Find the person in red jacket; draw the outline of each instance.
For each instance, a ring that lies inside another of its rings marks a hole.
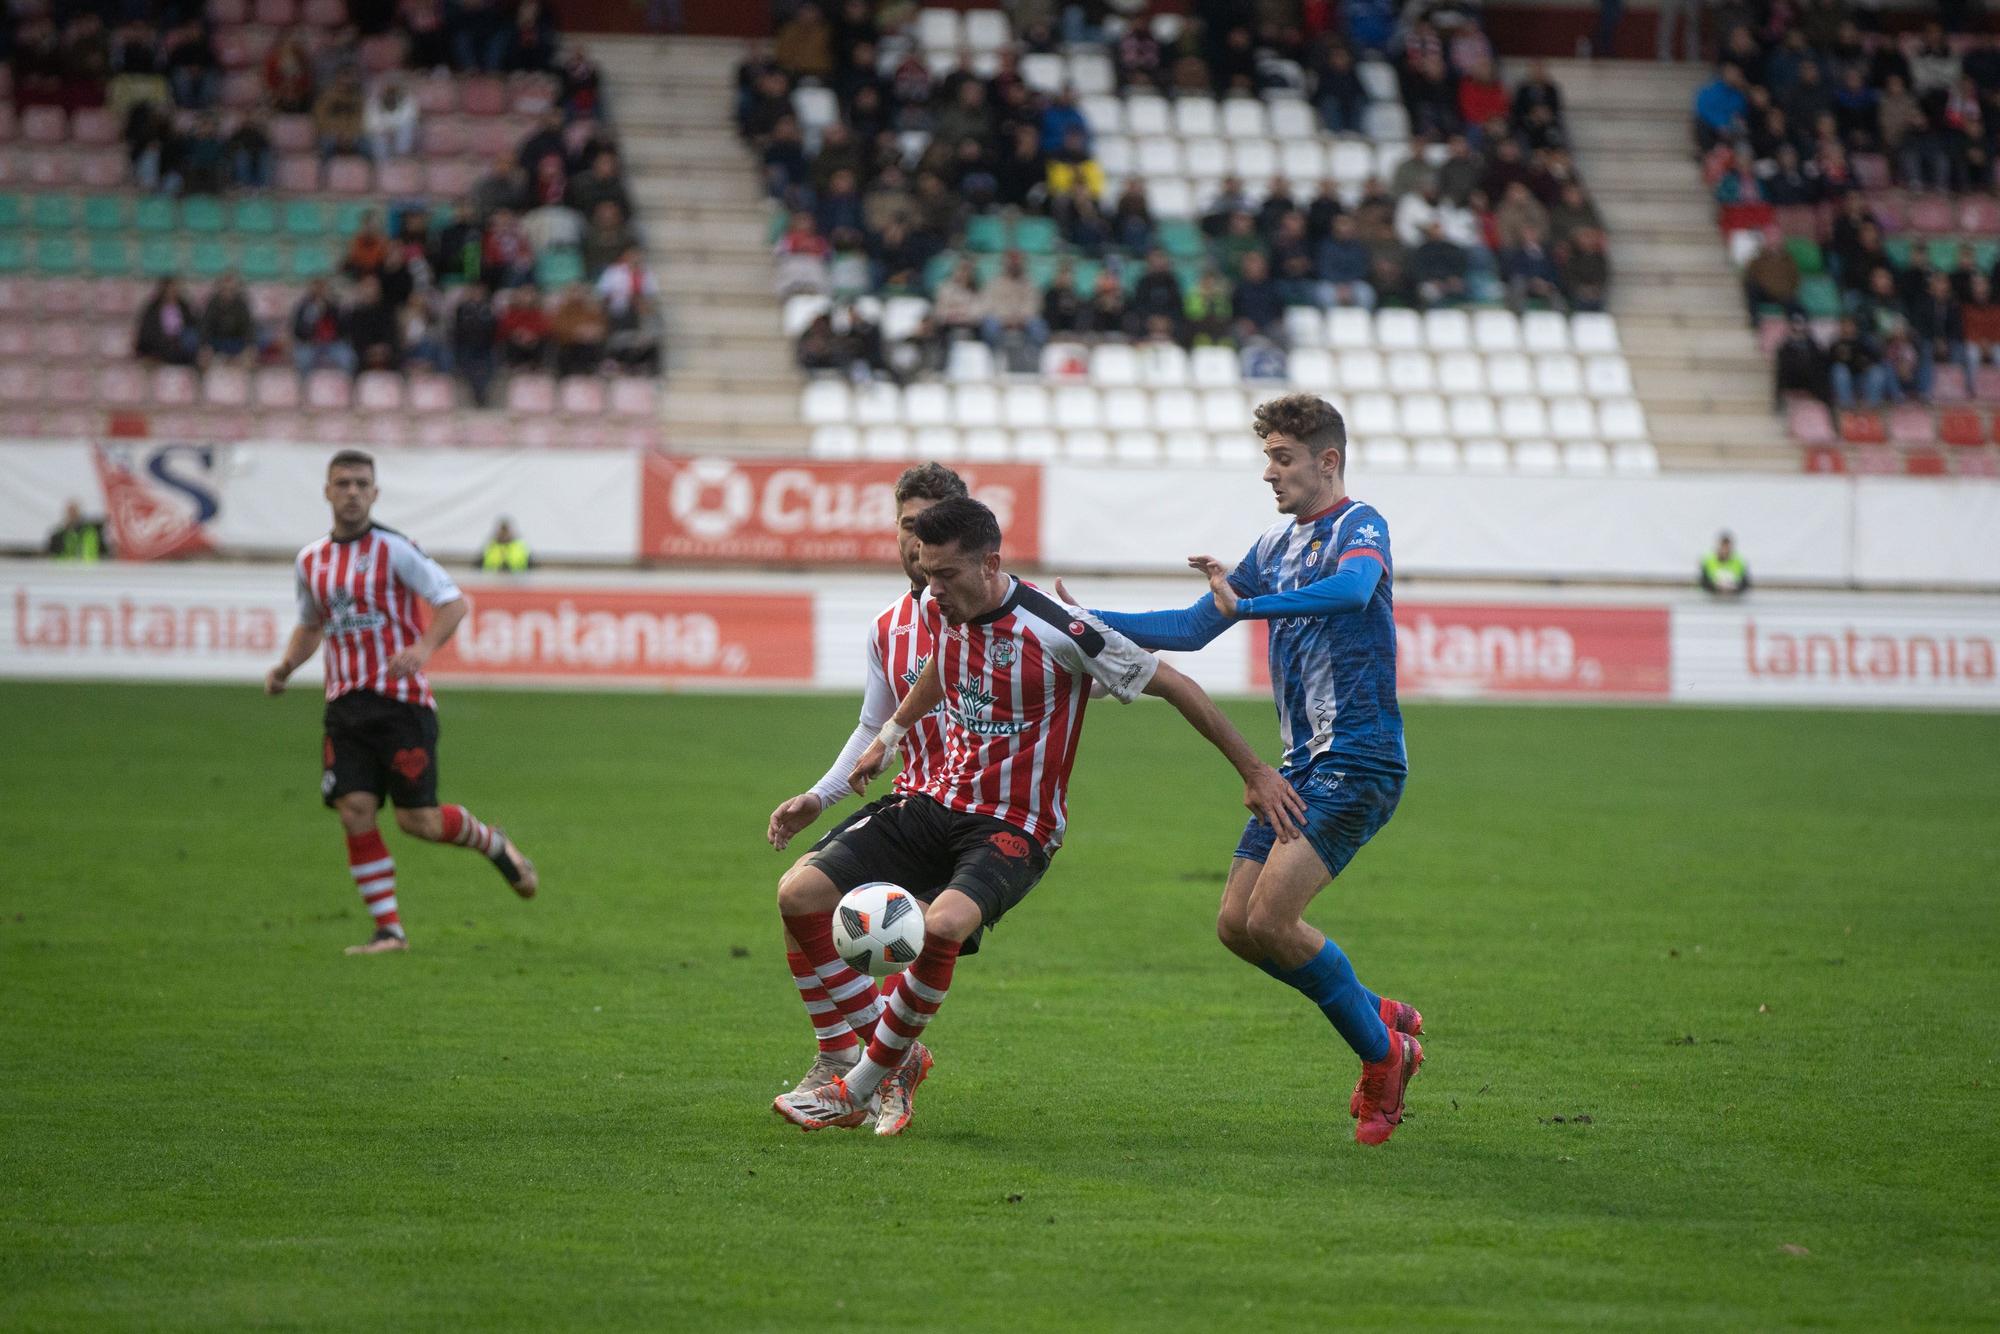
[[[1496,119],[1505,122],[1509,114],[1510,100],[1489,59],[1482,58],[1467,71],[1459,81],[1458,98],[1460,115],[1467,132],[1477,142],[1487,124]]]

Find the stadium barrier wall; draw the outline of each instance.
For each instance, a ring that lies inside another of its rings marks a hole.
[[[1759,581],[1807,586],[2000,590],[2000,484],[1974,479],[1703,475],[1596,479],[1398,474],[1351,477],[1350,486],[1390,518],[1398,571],[1413,577],[1685,583],[1718,529],[1732,530]],[[447,558],[475,554],[504,513],[545,560],[613,564],[876,566],[890,561],[895,462],[678,458],[624,450],[475,450],[381,449],[381,517]],[[321,490],[330,445],[119,443],[0,443],[0,550],[38,548],[71,498],[108,517],[121,551],[140,559],[223,554],[287,558],[326,522]],[[1257,467],[1167,468],[958,464],[1007,527],[1010,557],[1025,567],[1131,574],[1175,574],[1193,552],[1233,559],[1275,518]]]
[[[1724,604],[1689,594],[1626,590],[1421,585],[1398,592],[1399,684],[1411,698],[1916,706],[2000,710],[2000,599],[1927,594],[1759,593]],[[864,645],[875,615],[900,592],[896,576],[818,573],[810,580],[769,574],[548,572],[507,580],[466,576],[471,611],[458,636],[431,664],[437,680],[565,687],[859,689]],[[42,561],[0,561],[0,678],[236,681],[252,689],[281,650],[296,616],[291,570],[283,566],[206,563],[78,566]],[[1173,660],[1218,695],[1260,695],[1268,689],[1260,624]],[[1070,580],[1070,591],[1087,604],[1126,608],[1185,605],[1200,593],[1200,581],[1098,577]],[[317,662],[298,673],[301,685],[317,680]]]

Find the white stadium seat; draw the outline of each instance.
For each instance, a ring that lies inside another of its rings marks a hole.
[[[1520,321],[1512,311],[1483,308],[1475,313],[1472,322],[1473,343],[1480,351],[1488,353],[1518,351],[1521,345]]]
[[[1137,140],[1135,148],[1135,166],[1138,173],[1150,177],[1180,175],[1184,170],[1181,144],[1175,139],[1155,136]]]
[[[1374,155],[1367,144],[1344,140],[1334,144],[1329,151],[1327,172],[1338,184],[1358,186],[1368,180],[1375,170]]]
[[[1559,472],[1561,467],[1561,457],[1557,446],[1551,441],[1544,439],[1519,441],[1512,450],[1514,469],[1517,473],[1533,475],[1549,475]]]
[[[951,344],[948,352],[945,373],[947,379],[957,382],[978,381],[990,381],[995,377],[997,370],[991,349],[984,343],[976,339],[960,339]]]
[[[1341,353],[1338,359],[1341,391],[1349,394],[1378,391],[1386,386],[1386,377],[1381,355],[1371,349],[1346,351]]]
[[[878,460],[904,460],[912,457],[911,438],[906,428],[895,425],[877,425],[865,429],[862,439],[862,458]]]
[[[915,34],[918,44],[923,48],[955,51],[965,43],[959,11],[946,8],[925,8],[918,11],[915,27]]]
[[[1219,108],[1213,98],[1200,95],[1184,95],[1173,103],[1174,132],[1183,138],[1214,136],[1220,132]]]
[[[1593,397],[1603,398],[1630,397],[1634,391],[1629,366],[1623,356],[1616,354],[1600,354],[1589,357],[1584,366],[1584,383],[1586,391]]]
[[[879,381],[857,386],[854,395],[854,420],[864,427],[896,424],[900,422],[902,395],[898,386],[892,383]]]
[[[1438,388],[1434,364],[1428,354],[1416,351],[1398,351],[1387,359],[1387,382],[1390,389],[1400,394],[1432,392]],[[1409,434],[1417,434],[1413,431],[1405,432]]]
[[[808,452],[810,457],[818,459],[852,459],[860,457],[860,435],[854,427],[846,425],[823,425],[815,428],[809,441]]]
[[[1097,346],[1090,352],[1089,371],[1091,382],[1101,386],[1129,386],[1139,382],[1139,363],[1137,355],[1129,345],[1108,343]]]
[[[1381,437],[1356,441],[1353,450],[1355,466],[1362,473],[1383,473],[1408,471],[1410,464],[1410,450],[1406,441],[1395,437]]]
[[[1500,405],[1500,434],[1506,438],[1520,440],[1547,436],[1549,432],[1546,410],[1541,399],[1534,397],[1519,396],[1502,399]]]
[[[1094,141],[1107,134],[1117,134],[1122,132],[1124,124],[1123,101],[1116,96],[1104,95],[1093,95],[1079,98],[1078,107],[1091,131]]]
[[[1586,354],[1611,353],[1621,350],[1615,320],[1608,313],[1588,312],[1571,316],[1570,327],[1571,340],[1576,351]]]
[[[898,296],[884,300],[881,324],[881,333],[884,341],[892,343],[905,341],[913,337],[930,309],[930,302],[922,297]]]
[[[1125,133],[1134,136],[1149,136],[1170,135],[1174,132],[1170,105],[1164,97],[1150,94],[1127,97],[1124,101]]]
[[[1417,350],[1424,346],[1422,320],[1416,311],[1400,308],[1382,308],[1375,313],[1375,342],[1377,347],[1385,351]]]
[[[1206,464],[1212,459],[1212,452],[1207,433],[1186,429],[1177,429],[1164,434],[1162,442],[1164,457],[1169,464],[1189,466]]]
[[[1048,427],[1051,421],[1051,411],[1048,393],[1041,385],[1008,385],[1001,396],[1001,415],[1003,424],[1016,431]]]
[[[1151,396],[1144,390],[1132,386],[1102,390],[1099,397],[1100,407],[1100,418],[1105,428],[1113,430],[1135,430],[1147,428],[1152,421]]]
[[[1196,388],[1223,388],[1235,386],[1239,381],[1239,365],[1236,353],[1230,348],[1218,346],[1201,346],[1194,348],[1190,356],[1191,381]]]
[[[1068,62],[1068,79],[1080,95],[1102,96],[1114,93],[1116,86],[1115,70],[1109,57],[1102,52],[1080,51],[1070,55]]]
[[[1449,401],[1450,433],[1462,439],[1475,439],[1498,434],[1499,426],[1492,400],[1483,395],[1455,395]]]
[[[1304,138],[1294,139],[1280,139],[1278,143],[1279,169],[1288,179],[1302,183],[1320,180],[1328,175],[1326,150],[1317,140]]]
[[[1400,82],[1393,66],[1383,60],[1365,60],[1356,65],[1356,73],[1368,95],[1373,101],[1395,101],[1400,99]]]
[[[1068,81],[1068,67],[1060,55],[1045,53],[1030,53],[1022,56],[1018,63],[1018,71],[1023,82],[1034,91],[1051,95],[1059,93]]]
[[[1574,396],[1583,393],[1583,380],[1582,367],[1574,356],[1567,354],[1546,354],[1535,358],[1535,379],[1536,391],[1546,397]]]
[[[1221,105],[1221,127],[1223,135],[1228,138],[1264,138],[1270,133],[1263,103],[1253,98],[1239,96],[1226,98]]]
[[[1115,132],[1094,135],[1092,152],[1107,177],[1125,177],[1132,175],[1137,164],[1131,141]],[[1116,199],[1116,193],[1107,189],[1107,198]]]
[[[1487,386],[1484,361],[1477,353],[1461,351],[1444,353],[1436,359],[1439,391],[1449,394],[1475,394],[1485,392]]]
[[[963,42],[966,47],[977,52],[997,51],[1009,45],[1012,40],[1011,27],[1006,13],[998,9],[969,9],[962,15]]]
[[[1659,460],[1653,446],[1648,441],[1617,441],[1611,448],[1611,465],[1614,472],[1621,475],[1646,476],[1657,474],[1659,470]]]
[[[1203,391],[1200,397],[1202,426],[1212,433],[1247,432],[1250,424],[1250,412],[1244,395],[1240,389],[1212,388]]]
[[[1190,218],[1196,213],[1194,194],[1187,181],[1177,176],[1146,180],[1146,194],[1149,208],[1155,216],[1166,218]]]
[[[1465,441],[1461,450],[1465,471],[1470,473],[1491,474],[1504,473],[1509,469],[1510,461],[1508,452],[1504,443],[1496,439],[1479,438]]]
[[[1099,429],[1068,430],[1062,437],[1060,457],[1066,462],[1079,463],[1099,463],[1108,462],[1112,455],[1110,437]]]
[[[1527,351],[1535,353],[1565,352],[1569,350],[1569,326],[1565,316],[1551,311],[1528,311],[1521,319],[1523,343]]]
[[[1411,394],[1399,399],[1399,419],[1401,433],[1414,438],[1441,437],[1449,430],[1445,401],[1432,394]]]
[[[1120,430],[1111,439],[1111,456],[1114,461],[1127,464],[1152,465],[1161,462],[1162,452],[1160,437],[1151,431]]]
[[[904,419],[912,426],[925,427],[946,426],[953,422],[950,390],[942,383],[918,382],[907,385],[903,397]]]
[[[1562,456],[1565,471],[1573,475],[1601,476],[1610,472],[1610,460],[1608,451],[1602,442],[1594,440],[1577,440],[1565,443],[1562,447]]]
[[[1043,429],[1028,429],[1014,432],[1011,438],[1011,454],[1017,461],[1044,463],[1057,461],[1061,452],[1061,441],[1054,431]]]
[[[1461,470],[1460,452],[1456,442],[1441,438],[1416,439],[1412,447],[1412,460],[1416,471],[1432,473],[1455,473]]]
[[[1571,442],[1591,439],[1597,435],[1597,415],[1590,401],[1579,397],[1564,397],[1551,400],[1548,411],[1549,423],[1549,435],[1559,442]]]
[[[964,431],[962,439],[964,458],[969,461],[982,462],[993,462],[1004,461],[1012,457],[1011,439],[1005,432],[989,425]]]
[[[1315,140],[1320,127],[1318,120],[1311,106],[1302,100],[1293,98],[1273,99],[1268,108],[1271,135],[1281,140]]]
[[[1218,180],[1233,171],[1229,149],[1222,139],[1201,138],[1186,140],[1182,146],[1185,169],[1189,176],[1199,182]]]
[[[1602,437],[1609,442],[1647,440],[1648,433],[1642,409],[1636,401],[1631,399],[1608,399],[1601,404],[1599,415]]]
[[[1374,345],[1374,329],[1372,316],[1369,311],[1356,307],[1335,307],[1327,312],[1327,345],[1338,350],[1355,349],[1372,349]]]
[[[1141,383],[1152,388],[1185,388],[1190,381],[1189,359],[1186,351],[1173,343],[1148,344],[1138,350]]]
[[[1284,314],[1284,326],[1286,341],[1295,353],[1302,349],[1324,348],[1326,341],[1325,313],[1315,306],[1303,305],[1286,306]]]
[[[917,429],[912,434],[912,456],[921,460],[952,461],[961,457],[965,444],[965,434],[949,426],[933,426]]]
[[[1324,395],[1335,393],[1339,385],[1334,355],[1321,347],[1295,348],[1288,359],[1288,371],[1291,382],[1300,389]]]
[[[1349,401],[1347,419],[1349,433],[1370,437],[1392,435],[1399,430],[1399,417],[1395,399],[1387,393],[1371,393],[1356,394]]]
[[[827,296],[812,294],[797,294],[786,299],[781,314],[781,328],[785,338],[795,340],[802,335],[818,316],[830,311],[831,301]]]
[[[1080,385],[1067,385],[1054,390],[1052,420],[1056,427],[1066,430],[1096,430],[1102,423],[1098,394],[1094,388]]]
[[[1485,371],[1489,392],[1501,396],[1529,394],[1535,392],[1531,362],[1524,356],[1513,352],[1488,356],[1485,361]]]
[[[817,144],[820,131],[840,118],[838,98],[832,90],[823,87],[807,85],[796,89],[792,96],[792,106],[801,131],[810,144]]]
[[[998,392],[992,385],[983,383],[963,383],[955,386],[953,393],[953,405],[955,420],[960,427],[970,429],[998,427],[1001,420]]]
[[[1088,380],[1088,361],[1090,349],[1087,345],[1072,341],[1052,341],[1043,347],[1039,357],[1039,372],[1044,380],[1078,383]]]
[[[1271,141],[1260,138],[1229,140],[1230,161],[1235,174],[1244,181],[1262,184],[1279,172],[1279,158],[1275,147]]]
[[[1247,429],[1247,423],[1227,431],[1212,433],[1210,443],[1211,452],[1218,465],[1254,465],[1262,462],[1260,441]]]
[[[1150,425],[1163,432],[1189,429],[1198,425],[1201,419],[1201,406],[1199,400],[1192,391],[1178,387],[1159,390],[1152,395]]]
[[[801,395],[800,419],[809,425],[845,424],[853,419],[852,395],[848,385],[839,380],[812,380],[807,383]]]
[[[1432,352],[1452,352],[1463,351],[1471,347],[1471,323],[1468,315],[1464,310],[1439,308],[1425,312],[1423,319],[1425,344]]]
[[[1410,122],[1407,110],[1399,103],[1377,102],[1369,104],[1364,113],[1364,125],[1367,136],[1371,139],[1379,141],[1404,141],[1410,137]]]

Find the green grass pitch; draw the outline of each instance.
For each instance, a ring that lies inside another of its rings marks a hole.
[[[317,803],[317,702],[310,691],[0,685],[0,1329],[659,1329],[1992,1328],[2000,1315],[2000,720],[1967,716],[1413,706],[1413,779],[1397,817],[1315,909],[1373,987],[1420,1004],[1431,1029],[1408,1120],[1383,1150],[1350,1141],[1351,1059],[1307,1003],[1228,957],[1211,935],[1217,889],[1242,818],[1232,774],[1163,704],[1094,708],[1074,786],[1071,840],[1041,887],[959,976],[933,1035],[940,1065],[903,1140],[790,1130],[766,1109],[811,1052],[777,942],[766,812],[817,775],[852,723],[850,699],[445,692],[444,795],[509,828],[541,863],[545,893],[522,905],[479,858],[390,836],[414,948],[406,957],[344,958],[366,931],[334,821]],[[1268,703],[1230,709],[1260,747],[1274,740]]]

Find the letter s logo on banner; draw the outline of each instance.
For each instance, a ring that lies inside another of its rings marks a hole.
[[[93,445],[93,462],[103,491],[109,536],[117,555],[122,559],[146,561],[205,555],[216,549],[203,527],[221,511],[212,476],[215,465],[214,447],[178,444],[143,449]]]
[[[896,561],[894,485],[906,466],[896,462],[850,462],[687,459],[648,455],[642,476],[641,555],[643,559],[785,564],[892,564]],[[1029,563],[1040,555],[1040,470],[1032,465],[983,465],[959,469],[973,495],[993,509],[1004,530],[1008,558]]]

